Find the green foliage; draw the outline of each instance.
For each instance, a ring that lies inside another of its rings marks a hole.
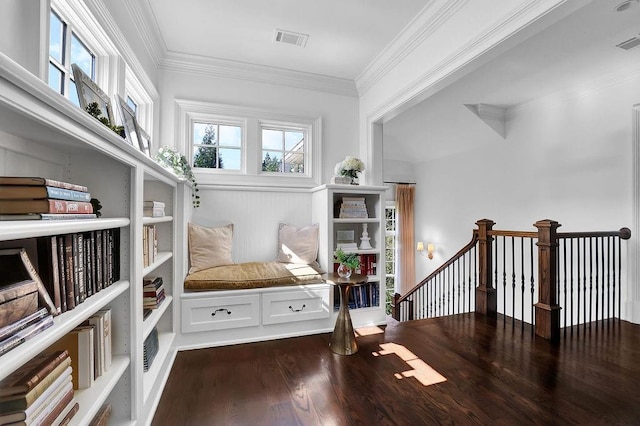
[[[342,249],[338,249],[334,255],[335,261],[341,264],[343,264],[354,270],[360,267],[360,261],[356,253],[345,253]]]
[[[218,154],[218,147],[213,146],[198,150],[194,156],[194,167],[205,168],[224,168],[222,159]],[[205,133],[202,140],[202,145],[213,145],[216,138],[215,131],[215,126],[209,124],[205,129]]]
[[[90,202],[93,208],[93,212],[95,213],[97,218],[101,217],[102,214],[100,210],[102,209],[102,206],[99,200],[95,198],[91,198]]]
[[[157,162],[164,167],[174,172],[177,176],[185,178],[191,182],[193,186],[192,197],[192,203],[194,208],[198,208],[200,205],[200,197],[197,193],[199,192],[197,185],[196,179],[186,157],[175,149],[167,146],[163,146],[158,151],[156,158]]]
[[[124,138],[123,132],[125,127],[121,126],[112,125],[107,117],[102,116],[102,112],[97,102],[92,102],[87,106],[85,110],[92,116],[116,133]]]
[[[262,163],[262,171],[276,172],[280,172],[281,170],[281,165],[282,161],[276,157],[274,155],[273,159],[268,152],[266,154]]]

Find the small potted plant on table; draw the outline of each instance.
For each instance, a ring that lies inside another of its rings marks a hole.
[[[342,249],[338,249],[334,255],[335,261],[339,263],[337,272],[340,277],[345,278],[350,278],[352,274],[356,269],[360,267],[360,261],[356,253],[345,253]]]

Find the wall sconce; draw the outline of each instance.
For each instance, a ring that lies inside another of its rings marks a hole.
[[[434,244],[430,243],[427,244],[427,247],[425,251],[425,249],[424,242],[421,241],[417,242],[417,246],[416,250],[422,255],[425,256],[430,259],[433,259],[433,254],[435,250],[435,248]]]

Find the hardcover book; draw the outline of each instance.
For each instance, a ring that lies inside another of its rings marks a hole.
[[[57,366],[70,356],[66,351],[57,351],[50,353],[42,353],[33,358],[1,381],[0,382],[0,397],[4,397],[10,395],[23,394],[29,392],[39,383]]]
[[[17,185],[40,186],[45,186],[63,188],[83,192],[88,192],[88,188],[86,186],[40,177],[29,177],[7,176],[2,176],[0,179],[0,185]]]
[[[57,236],[49,236],[51,237],[37,238],[37,244],[38,264],[39,274],[57,309],[58,314],[62,312],[61,307],[61,298],[59,276],[58,251],[57,244]]]
[[[94,210],[90,202],[71,201],[48,199],[26,199],[24,200],[0,200],[0,214],[49,214],[92,214]]]
[[[44,213],[40,214],[36,213],[29,213],[27,214],[0,214],[0,221],[10,221],[33,220],[66,220],[89,219],[97,219],[97,214],[75,213]]]
[[[19,331],[12,336],[0,342],[0,356],[28,340],[32,338],[53,325],[53,316],[48,315],[35,323]]]
[[[22,186],[12,185],[0,185],[0,199],[5,200],[23,200],[47,198],[60,200],[83,201],[89,202],[91,200],[91,196],[88,192],[84,192],[67,189],[48,186],[30,186],[26,185]]]
[[[64,350],[68,351],[71,359],[73,387],[77,390],[91,387],[94,382],[94,342],[93,327],[81,326],[68,333],[47,349],[50,351]]]
[[[11,337],[19,331],[39,321],[45,317],[49,314],[46,308],[42,308],[32,314],[1,328],[0,329],[0,342],[1,342]],[[0,391],[0,397],[2,394]]]

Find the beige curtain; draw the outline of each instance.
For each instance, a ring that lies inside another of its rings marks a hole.
[[[414,185],[398,184],[396,187],[397,230],[398,234],[397,243],[397,266],[397,291],[404,296],[415,284],[414,221],[414,207],[415,189]]]

